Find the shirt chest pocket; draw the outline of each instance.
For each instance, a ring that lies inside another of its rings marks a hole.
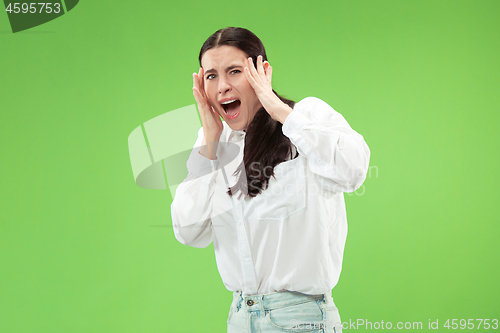
[[[272,177],[270,179],[268,188],[260,194],[253,198],[254,202],[254,211],[255,215],[258,220],[281,221],[288,219],[292,215],[297,213],[306,207],[306,182],[305,171],[302,159],[299,157],[293,160],[282,163],[275,167],[274,171],[276,178]]]

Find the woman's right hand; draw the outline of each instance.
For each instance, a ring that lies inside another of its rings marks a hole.
[[[204,132],[204,140],[202,148],[199,152],[204,156],[213,160],[216,159],[216,153],[219,140],[223,129],[223,125],[219,115],[210,104],[204,90],[203,72],[203,68],[200,68],[198,73],[193,73],[193,94],[198,106],[198,110],[201,118]]]

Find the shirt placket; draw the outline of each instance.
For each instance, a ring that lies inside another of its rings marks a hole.
[[[257,290],[256,273],[251,254],[249,240],[245,224],[243,213],[243,200],[238,202],[235,196],[231,196],[231,202],[233,215],[236,223],[237,237],[240,255],[240,259],[243,282],[243,292],[247,292],[253,295]],[[229,189],[229,182],[223,165],[221,169],[226,185]]]

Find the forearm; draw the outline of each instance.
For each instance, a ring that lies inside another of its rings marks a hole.
[[[290,114],[293,110],[292,108],[278,99],[278,101],[273,103],[273,104],[268,112],[271,116],[273,119],[279,121],[283,125],[286,119]]]

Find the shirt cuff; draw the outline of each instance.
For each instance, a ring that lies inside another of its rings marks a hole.
[[[218,169],[219,162],[218,158],[212,160],[204,156],[199,153],[201,146],[193,149],[187,162],[188,173],[193,174],[199,177],[212,173]]]
[[[300,135],[305,124],[307,124],[311,121],[308,118],[296,110],[293,110],[287,117],[282,127],[283,134],[289,138],[296,137]]]

